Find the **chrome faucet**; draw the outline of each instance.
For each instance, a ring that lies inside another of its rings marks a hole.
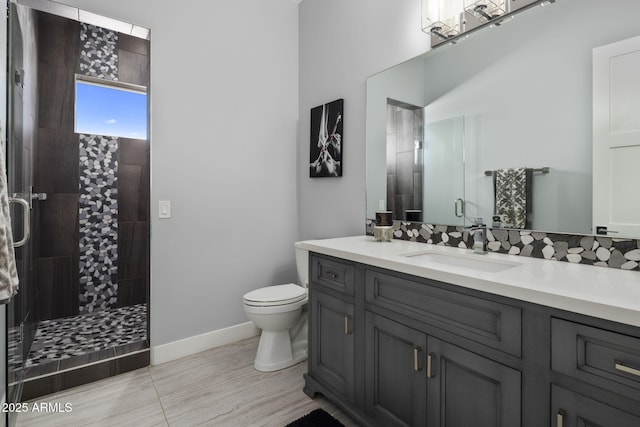
[[[474,224],[467,229],[473,232],[474,241],[473,248],[475,254],[487,254],[487,243],[486,224],[484,224],[482,217],[476,217]]]

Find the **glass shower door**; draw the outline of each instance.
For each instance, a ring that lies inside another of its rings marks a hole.
[[[31,151],[32,140],[24,131],[24,78],[23,57],[24,53],[22,32],[15,4],[11,3],[9,12],[7,94],[7,122],[6,145],[8,188],[9,197],[14,201],[11,205],[12,226],[15,244],[16,265],[20,282],[18,292],[7,306],[6,311],[7,353],[7,403],[19,402],[25,373],[25,363],[35,328],[34,314],[31,306],[34,302],[28,298],[32,288],[34,258],[32,240],[28,238],[29,230],[33,228],[31,210],[31,192],[33,180],[33,163]],[[9,425],[13,425],[12,414],[9,412]]]
[[[464,186],[464,117],[461,116],[424,124],[424,193],[423,206],[425,222],[450,225],[463,226],[465,221],[464,208],[465,201]]]
[[[149,274],[149,138],[142,135],[118,136],[76,132],[76,84],[80,80],[121,87],[126,84],[149,88],[149,40],[81,22],[20,4],[10,3],[7,79],[7,136],[10,195],[30,205],[24,212],[14,204],[12,208],[14,235],[20,239],[27,224],[31,224],[31,242],[16,250],[21,287],[7,310],[6,326],[9,330],[9,402],[32,399],[68,386],[72,382],[121,373],[148,364],[149,355],[147,313]],[[105,53],[100,66],[87,59],[95,49]],[[105,67],[110,69],[103,77],[92,75]],[[25,221],[22,213],[31,212],[31,220]],[[148,123],[148,107],[142,120]],[[92,375],[83,375],[79,369],[85,369]]]

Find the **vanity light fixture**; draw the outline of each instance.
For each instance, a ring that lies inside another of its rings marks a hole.
[[[500,17],[507,12],[508,3],[504,0],[500,0],[496,2],[488,0],[464,0],[464,8],[465,12],[484,22],[488,22]],[[499,25],[498,21],[495,25]]]
[[[469,37],[470,34],[480,29],[496,27],[514,18],[519,13],[535,6],[546,6],[554,3],[558,0],[422,0],[421,30],[431,36],[431,47],[454,44]]]
[[[463,7],[462,0],[422,0],[422,23],[421,25],[422,31],[432,36],[432,40],[436,39],[441,42],[457,36],[462,30],[462,13]]]

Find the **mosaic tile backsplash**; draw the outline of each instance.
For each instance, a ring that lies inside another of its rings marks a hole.
[[[580,235],[520,230],[497,229],[487,228],[488,251],[513,255],[525,256],[551,260],[630,270],[640,271],[640,239],[620,239],[603,236]],[[461,227],[398,221],[394,221],[394,238],[398,239],[470,249],[473,247],[473,233]],[[366,234],[373,235],[374,220],[366,219]]]

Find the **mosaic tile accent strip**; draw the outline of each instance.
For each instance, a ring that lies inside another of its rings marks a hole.
[[[93,314],[80,315],[59,319],[42,321],[37,330],[26,363],[27,368],[91,353],[113,347],[135,343],[147,340],[147,308],[145,303],[132,306],[124,307]]]
[[[81,23],[80,37],[81,43],[80,66],[80,73],[86,75],[114,81],[118,81],[118,61],[117,46],[118,36],[117,32],[109,30],[89,24]]]
[[[118,139],[114,137],[80,134],[79,231],[80,275],[79,313],[86,313],[116,307],[117,301],[117,262],[118,252],[117,248],[118,228],[117,178],[118,166],[117,154],[118,146]]]
[[[488,251],[513,255],[533,257],[543,259],[575,263],[628,270],[640,271],[640,239],[619,239],[603,236],[583,235],[541,232],[526,230],[493,229],[487,228]],[[412,222],[394,221],[394,238],[404,240],[458,247],[468,249],[473,248],[473,234],[463,227],[459,227]],[[376,220],[366,219],[366,235],[372,235]]]
[[[501,253],[577,263],[629,270],[635,270],[640,271],[640,240],[630,239],[616,239],[604,236],[577,235],[520,230],[490,229],[487,234],[488,242],[488,250]]]

